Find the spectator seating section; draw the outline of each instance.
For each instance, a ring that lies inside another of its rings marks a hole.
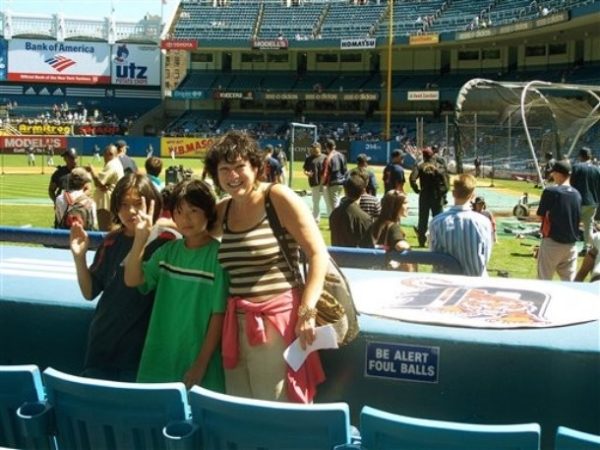
[[[321,15],[324,13],[324,5],[320,3],[312,4],[304,4],[298,7],[290,8],[283,7],[278,3],[265,3],[264,8],[263,17],[258,34],[260,38],[274,39],[280,36],[287,39],[307,40],[312,38],[318,26]]]
[[[322,23],[320,30],[320,36],[324,39],[359,38],[373,37],[378,24],[385,14],[387,9],[387,2],[379,2],[379,4],[365,5],[355,5],[343,3],[331,3],[326,16]]]
[[[349,406],[344,403],[315,404],[305,405],[257,400],[235,397],[217,393],[195,386],[188,392],[193,422],[198,425],[205,450],[215,450],[227,448],[273,450],[281,449],[292,450],[309,450],[330,449],[337,445],[350,443],[351,432]]]
[[[36,403],[42,401],[44,396],[40,371],[36,365],[18,365],[16,366],[0,366],[0,446],[5,446],[17,448],[29,448],[46,449],[50,448],[48,439],[26,439],[18,426],[16,412],[23,403]]]
[[[211,449],[234,448],[306,450],[328,448],[339,450],[361,449],[378,450],[506,450],[540,450],[540,426],[534,423],[506,425],[485,425],[424,419],[399,415],[364,406],[360,416],[360,437],[351,431],[349,406],[345,403],[330,403],[302,405],[264,401],[228,396],[196,387],[187,392],[181,383],[140,384],[115,382],[77,377],[49,368],[41,375],[36,365],[0,366],[0,449],[68,450],[105,448],[116,449]],[[600,436],[560,426],[556,432],[553,450],[600,450]],[[44,400],[44,387],[48,398]]]
[[[182,2],[181,12],[173,30],[175,38],[218,39],[238,39],[247,40],[257,37],[271,39],[281,35],[285,38],[302,40],[376,37],[381,38],[388,36],[390,10],[386,1],[368,2],[363,5],[355,5],[351,2],[309,3],[299,2],[298,6],[290,7],[277,3],[264,3],[260,0],[228,1],[226,7],[213,7],[210,0]],[[414,0],[394,2],[394,14],[393,31],[395,36],[405,36],[426,32],[444,33],[469,30],[531,20],[565,10],[572,10],[592,3],[598,0],[516,0],[475,2],[471,0]]]
[[[555,446],[555,450],[600,450],[600,435],[595,435],[578,431],[573,429],[561,426],[557,429]]]
[[[26,405],[17,410],[26,430],[45,430],[44,423],[54,423],[58,448],[71,450],[84,449],[165,449],[166,441],[162,434],[163,429],[169,422],[185,420],[188,416],[188,411],[185,386],[181,383],[134,384],[78,377],[49,368],[44,371],[43,376],[48,402],[45,408],[34,408],[32,404]],[[54,432],[49,426],[46,431],[49,435]]]
[[[509,425],[483,425],[422,419],[394,414],[366,406],[362,409],[360,419],[361,443],[364,448],[371,450],[446,450],[450,449],[471,450],[504,450],[509,448],[513,450],[540,450],[540,425],[533,423]]]

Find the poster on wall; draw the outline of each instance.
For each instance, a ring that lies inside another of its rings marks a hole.
[[[0,39],[0,81],[6,80],[7,73],[8,45],[6,40]]]
[[[121,85],[142,86],[160,86],[160,51],[157,46],[122,43],[113,45],[111,55],[111,80],[113,84]]]
[[[110,84],[109,45],[105,43],[72,41],[63,42],[44,40],[14,39],[9,42],[8,49],[8,72],[7,79],[11,81],[28,82],[89,84]]]

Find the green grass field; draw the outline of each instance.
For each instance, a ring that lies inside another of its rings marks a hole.
[[[36,167],[27,167],[26,157],[20,155],[4,155],[2,162],[2,173],[0,177],[0,225],[11,226],[49,227],[53,224],[53,207],[47,193],[47,188],[51,174],[55,169],[51,167],[40,167],[42,160],[39,156]],[[489,266],[490,273],[493,277],[499,272],[506,272],[511,278],[536,278],[536,263],[532,255],[535,239],[517,239],[515,235],[499,232],[499,241],[494,248]],[[527,191],[531,198],[539,197],[540,191],[531,184],[519,181],[501,180],[494,180],[493,192],[513,194],[515,196]],[[299,190],[308,189],[306,178],[302,173],[301,162],[294,165],[293,188]],[[176,163],[192,169],[196,174],[201,174],[202,164],[200,160],[180,159]],[[411,245],[416,246],[418,242],[411,226],[406,226],[405,231]],[[329,230],[326,220],[321,220],[321,230],[326,242],[330,242]],[[91,157],[84,157],[80,163],[86,165],[92,163],[100,168],[101,162],[93,162]],[[374,166],[373,168],[379,181],[383,167]],[[488,188],[490,184],[490,179],[480,180],[480,186]],[[145,158],[135,158],[139,167],[143,167]],[[509,215],[506,211],[496,215],[501,223],[501,215]],[[61,157],[55,157],[55,162],[62,163]],[[416,214],[417,205],[412,204],[413,212]],[[407,183],[407,190],[411,191]],[[165,161],[167,167],[170,163]]]

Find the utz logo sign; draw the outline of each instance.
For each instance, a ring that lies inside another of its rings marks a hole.
[[[160,51],[156,46],[152,46],[119,44],[114,47],[113,53],[112,84],[147,86],[158,86],[160,83],[160,76],[159,72],[160,68]]]

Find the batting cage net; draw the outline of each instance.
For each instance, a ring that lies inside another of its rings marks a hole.
[[[473,79],[463,85],[457,97],[455,115],[455,142],[458,167],[472,166],[476,159],[497,178],[514,178],[521,177],[535,180],[543,185],[543,172],[541,168],[547,159],[570,157],[577,144],[588,143],[589,137],[598,132],[600,117],[600,86],[594,86],[561,84],[538,81],[522,82],[502,82],[483,79]]]

